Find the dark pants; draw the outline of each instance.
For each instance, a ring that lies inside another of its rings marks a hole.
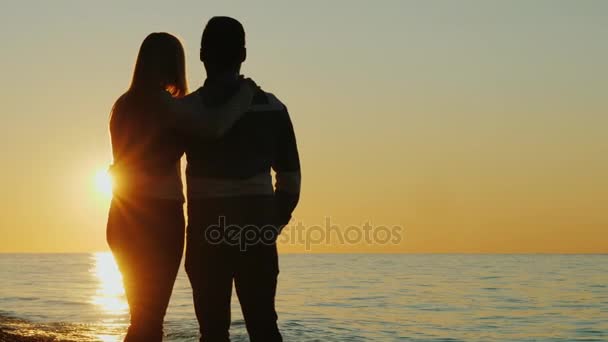
[[[208,201],[192,201],[189,205],[189,222],[186,255],[186,270],[192,286],[196,314],[200,325],[201,342],[229,341],[229,331],[231,320],[230,307],[233,281],[240,302],[248,333],[251,342],[266,342],[283,341],[277,326],[277,315],[275,309],[275,296],[279,271],[276,238],[271,241],[251,241],[245,249],[241,244],[211,241],[205,237],[205,232],[224,217],[227,225],[250,226],[260,227],[271,224],[274,219],[274,202],[265,197],[240,200]]]
[[[122,274],[124,286],[130,310],[130,324],[125,341],[144,341],[148,342],[161,341],[163,336],[163,321],[176,277],[183,252],[184,242],[184,223],[183,204],[179,201],[144,199],[134,199],[126,200],[115,198],[111,202],[107,228],[107,240]]]

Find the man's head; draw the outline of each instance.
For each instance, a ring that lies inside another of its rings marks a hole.
[[[229,17],[214,17],[209,20],[204,30],[201,41],[200,59],[204,63],[208,77],[214,75],[232,72],[239,73],[241,64],[246,60],[245,35],[243,27],[239,21]]]

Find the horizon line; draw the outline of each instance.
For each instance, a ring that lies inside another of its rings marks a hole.
[[[608,256],[608,252],[278,252],[282,255],[570,255],[574,256],[579,255],[603,255]],[[18,254],[41,255],[80,255],[85,254],[112,253],[108,250],[102,251],[78,252],[26,252],[0,252],[0,255]]]

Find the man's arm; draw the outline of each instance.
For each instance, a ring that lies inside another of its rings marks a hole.
[[[279,220],[278,224],[282,227],[286,225],[291,218],[292,213],[299,201],[301,185],[301,176],[299,156],[294,130],[286,107],[279,115],[277,129],[277,142],[276,153],[272,168],[276,172],[275,195],[277,205]]]

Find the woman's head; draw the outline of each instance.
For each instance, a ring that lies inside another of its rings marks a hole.
[[[180,41],[175,36],[162,32],[160,33],[152,33],[145,38],[140,48],[136,63],[130,90],[166,90],[176,97],[180,97],[186,95],[187,91],[187,86],[185,66],[185,56],[183,47]]]

